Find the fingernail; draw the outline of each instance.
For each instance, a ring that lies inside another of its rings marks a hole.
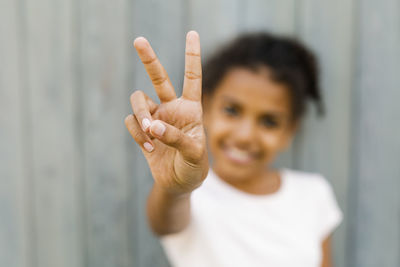
[[[151,152],[152,152],[154,148],[149,142],[145,142],[143,145],[146,151]]]
[[[153,122],[151,129],[152,132],[159,136],[162,136],[164,133],[166,129],[165,125],[164,125],[160,122],[158,121],[154,121],[156,122]]]
[[[142,121],[142,127],[145,132],[147,129],[151,124],[150,120],[146,118],[145,117]]]

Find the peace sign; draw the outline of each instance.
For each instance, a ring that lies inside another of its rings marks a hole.
[[[135,91],[130,98],[134,115],[128,115],[125,119],[125,124],[135,141],[140,145],[149,165],[156,184],[170,192],[190,192],[201,184],[208,172],[208,163],[205,137],[202,119],[201,92],[201,63],[199,34],[191,30],[186,37],[185,70],[183,93],[178,99],[167,73],[147,40],[140,36],[134,41],[134,45],[156,91],[161,103],[158,105],[142,91]]]

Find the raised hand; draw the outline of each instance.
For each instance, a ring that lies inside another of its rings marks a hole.
[[[201,64],[199,35],[193,30],[186,35],[185,72],[182,96],[178,98],[167,74],[147,40],[139,36],[134,42],[134,46],[152,82],[161,103],[158,105],[153,101],[142,91],[135,91],[130,98],[134,115],[128,115],[125,119],[125,124],[135,141],[140,145],[150,167],[154,179],[157,186],[172,193],[185,193],[190,192],[201,184],[208,172],[208,163],[206,147],[206,142],[202,120],[201,89]]]

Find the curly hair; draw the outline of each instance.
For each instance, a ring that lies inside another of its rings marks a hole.
[[[208,59],[204,65],[203,70],[203,83],[202,87],[204,96],[211,96],[228,71],[237,67],[241,67],[249,69],[256,72],[262,67],[267,67],[272,73],[272,79],[277,82],[286,84],[290,90],[292,111],[292,118],[296,120],[302,117],[306,110],[306,102],[309,99],[315,102],[319,115],[324,114],[324,109],[322,101],[321,92],[318,84],[319,72],[316,58],[312,52],[299,42],[293,39],[286,37],[280,37],[267,33],[261,32],[259,33],[248,33],[240,36],[219,50]]]

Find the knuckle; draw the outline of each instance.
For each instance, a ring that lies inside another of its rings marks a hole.
[[[194,144],[191,150],[192,152],[192,156],[194,160],[201,160],[199,159],[203,158],[204,152],[204,148],[202,144]]]
[[[189,52],[184,53],[188,56],[198,57],[202,57],[201,56],[199,53]]]
[[[185,71],[185,77],[191,80],[201,79],[202,77],[202,75],[201,74],[190,71]]]
[[[133,117],[133,116],[134,115],[130,114],[129,115],[125,117],[124,122],[127,127],[131,122]]]
[[[156,77],[152,77],[152,81],[154,85],[160,85],[164,83],[167,79],[167,76],[154,76]]]
[[[183,134],[179,131],[181,130],[173,129],[169,129],[169,133],[170,132],[168,135],[170,136],[168,142],[170,145],[176,148],[180,148],[182,146],[183,142]]]
[[[144,116],[143,112],[136,112],[134,115],[137,121],[137,122],[141,122],[141,121],[144,117]]]
[[[170,143],[172,146],[177,147],[181,147],[182,145],[182,135],[180,134],[175,135],[172,139],[171,137]]]
[[[134,140],[138,143],[143,143],[144,138],[143,137],[142,133],[140,132],[136,129],[132,129],[131,132],[131,134]]]
[[[138,90],[134,92],[133,92],[130,97],[130,99],[132,102],[136,99],[142,96],[143,96],[143,91],[139,90]]]
[[[142,60],[142,62],[144,65],[148,65],[154,63],[157,59],[157,57],[151,57],[150,59]]]

